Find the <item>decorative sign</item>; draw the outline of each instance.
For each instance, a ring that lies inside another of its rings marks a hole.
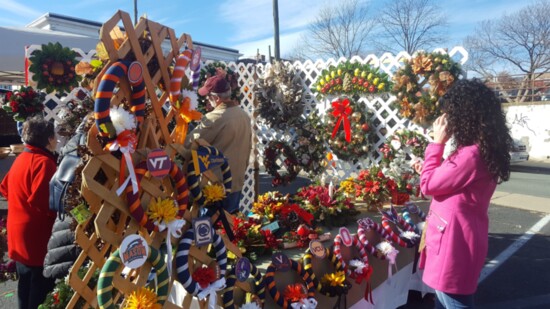
[[[405,202],[405,205],[410,214],[417,214],[418,212],[418,206],[415,204],[411,202]]]
[[[272,255],[272,262],[275,267],[277,271],[285,272],[291,269],[291,263],[289,259],[284,253],[278,252]]]
[[[313,255],[314,256],[320,259],[324,259],[326,256],[326,250],[324,246],[320,240],[315,239],[315,240],[310,241],[309,246],[310,251]]]
[[[86,222],[92,215],[92,214],[87,207],[83,204],[79,204],[77,207],[73,208],[70,212],[73,217],[74,217],[78,224],[82,224]]]
[[[147,260],[149,251],[148,245],[144,238],[137,234],[133,234],[124,238],[120,246],[119,254],[122,261],[125,266],[129,268],[134,269],[141,267]]]
[[[148,154],[147,159],[147,167],[152,176],[161,179],[165,177],[169,174],[171,167],[171,161],[169,157],[165,151],[161,149],[155,149]]]
[[[353,243],[353,239],[349,231],[346,227],[342,227],[339,229],[339,233],[341,237],[342,241],[342,242],[346,247],[350,247]]]
[[[271,222],[273,223],[268,224],[261,228],[261,230],[271,230],[269,231],[274,232],[279,229],[279,226],[278,221]]]
[[[243,258],[239,258],[236,264],[235,274],[237,278],[238,281],[243,282],[247,280],[251,272],[251,264],[249,260],[245,257],[241,257]]]
[[[194,165],[196,173],[202,173],[207,170],[214,168],[214,167],[222,165],[226,160],[222,155],[217,155],[209,153],[211,151],[206,147],[199,147],[199,150],[191,150],[192,157],[192,161]]]
[[[201,48],[197,46],[194,49],[191,62],[190,65],[190,69],[193,71],[197,71],[198,67],[199,69],[201,58]]]
[[[143,70],[141,64],[137,61],[133,61],[130,65],[128,69],[128,78],[131,84],[134,84],[138,83],[142,80],[143,76],[142,74]]]
[[[375,224],[375,223],[371,218],[367,217],[366,218],[362,218],[358,220],[358,225],[361,227],[368,229],[372,229]]]
[[[202,218],[197,218],[193,220],[193,225],[195,241],[195,246],[200,247],[209,244],[213,242],[213,234],[212,225],[209,217],[200,217]]]

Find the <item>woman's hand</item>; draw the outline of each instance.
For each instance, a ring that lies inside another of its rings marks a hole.
[[[447,116],[445,113],[436,119],[433,125],[434,137],[434,141],[435,143],[444,144],[449,140],[450,136],[447,131]]]

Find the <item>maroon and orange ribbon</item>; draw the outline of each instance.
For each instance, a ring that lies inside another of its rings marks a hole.
[[[347,142],[351,142],[351,126],[349,118],[352,112],[352,108],[350,106],[350,102],[347,98],[342,101],[338,100],[332,102],[332,109],[333,107],[332,115],[338,119],[336,124],[332,133],[332,138],[335,137],[343,120],[343,124],[345,133],[345,138]]]
[[[120,186],[117,190],[117,195],[120,196],[125,189],[128,184],[131,183],[134,194],[138,192],[138,185],[137,178],[135,172],[131,155],[135,151],[137,144],[137,138],[135,132],[132,130],[125,130],[117,135],[116,139],[110,143],[107,144],[105,148],[112,151],[120,150],[123,155],[120,162],[120,171],[119,182]],[[128,169],[130,177],[128,178],[125,177],[125,165]]]

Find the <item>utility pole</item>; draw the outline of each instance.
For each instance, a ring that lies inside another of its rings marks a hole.
[[[273,0],[273,7],[274,27],[274,33],[275,47],[274,45],[275,60],[278,61],[280,60],[280,52],[279,31],[279,25],[278,4],[278,0]]]
[[[137,18],[138,14],[137,5],[137,0],[134,0],[134,22],[136,26],[138,22],[138,16]]]

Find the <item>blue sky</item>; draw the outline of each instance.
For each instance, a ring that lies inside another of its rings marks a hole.
[[[138,0],[138,15],[147,14],[148,18],[173,28],[178,36],[184,32],[190,34],[195,41],[237,49],[246,56],[255,55],[257,47],[263,55],[268,53],[268,45],[273,45],[273,31],[272,0],[198,0],[194,1],[172,0]],[[133,0],[0,0],[0,26],[15,27],[24,26],[45,13],[49,12],[101,22],[107,21],[118,9],[128,12],[133,18]],[[477,23],[485,19],[498,18],[505,13],[512,13],[532,2],[516,0],[442,0],[438,2],[449,18],[448,41],[445,47],[460,45],[464,37],[473,32]],[[283,56],[294,48],[299,42],[300,35],[314,18],[324,2],[317,0],[279,0],[280,31],[281,39],[281,52]],[[371,13],[383,8],[384,0],[370,1]]]

